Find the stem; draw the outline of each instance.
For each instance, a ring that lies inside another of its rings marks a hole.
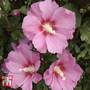
[[[5,18],[7,25],[7,31],[9,31],[10,33],[11,26],[9,22],[8,18],[5,14]]]

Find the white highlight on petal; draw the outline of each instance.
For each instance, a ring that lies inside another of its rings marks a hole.
[[[66,14],[71,14],[71,11],[67,9],[65,9]]]
[[[22,68],[20,68],[19,71],[22,72],[22,71],[25,72],[31,72],[29,73],[35,72],[35,67],[33,65],[28,67]]]
[[[48,32],[52,34],[55,34],[55,32],[52,27],[49,23],[45,23],[44,25],[43,23],[43,27],[44,31]]]
[[[54,68],[54,72],[55,72],[59,75],[61,76],[62,80],[66,80],[66,77],[65,77],[63,72],[60,68],[59,66],[55,66]]]

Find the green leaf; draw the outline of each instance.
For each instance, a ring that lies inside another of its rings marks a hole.
[[[19,10],[21,13],[26,15],[27,10],[26,6],[22,6]]]
[[[3,47],[1,47],[0,50],[0,60],[2,58],[3,54]]]
[[[68,3],[64,5],[64,7],[72,11],[76,11],[76,6],[71,3]]]
[[[60,0],[63,1],[66,3],[69,1],[67,0]]]
[[[80,58],[84,58],[86,56],[87,52],[87,50],[83,49],[85,50],[81,51],[77,58],[79,59]]]
[[[47,54],[43,54],[45,55],[43,56],[45,61],[52,61],[56,60],[56,56],[52,54],[48,53],[45,53]]]
[[[43,60],[42,58],[42,64],[39,70],[39,71],[42,75],[44,73],[46,69],[48,69],[51,64],[55,61],[57,60],[57,59],[56,55],[48,53],[44,54],[42,56]]]
[[[44,81],[39,82],[36,86],[37,88],[37,90],[49,90],[47,86],[45,85]]]
[[[3,7],[6,13],[7,13],[11,10],[11,6],[9,0],[3,0]]]
[[[77,11],[76,14],[76,27],[80,27],[82,18],[80,13]]]
[[[4,59],[2,58],[4,57],[0,56],[0,60]]]
[[[82,90],[80,86],[76,87],[76,89],[74,90]]]
[[[87,22],[86,20],[80,29],[80,31],[81,37],[80,35],[81,40],[87,42],[85,43],[90,44],[90,21],[88,19]]]
[[[20,31],[18,30],[16,30],[12,32],[11,35],[13,41],[19,40],[22,35]]]

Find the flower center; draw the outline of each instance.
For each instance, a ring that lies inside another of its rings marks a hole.
[[[54,68],[54,72],[58,74],[62,79],[63,80],[65,80],[66,79],[63,72],[60,68],[59,66],[55,66]]]
[[[44,25],[42,26],[44,31],[49,32],[47,33],[55,34],[55,31],[54,31],[52,26],[48,23],[44,23],[46,24],[42,24]]]
[[[26,72],[32,73],[35,72],[35,68],[32,64],[31,66],[23,68],[20,68],[19,71],[23,72],[21,71]]]

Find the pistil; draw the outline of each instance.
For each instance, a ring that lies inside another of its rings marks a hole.
[[[29,72],[31,73],[35,72],[35,67],[33,65],[28,67],[22,68],[19,69],[19,71],[23,72],[21,71],[25,72]]]
[[[54,68],[54,72],[55,72],[63,79],[61,80],[65,80],[66,79],[64,75],[64,73],[60,68],[59,66],[55,66]]]
[[[44,31],[49,32],[47,33],[55,34],[55,31],[54,31],[52,26],[48,23],[45,23],[43,26]]]

